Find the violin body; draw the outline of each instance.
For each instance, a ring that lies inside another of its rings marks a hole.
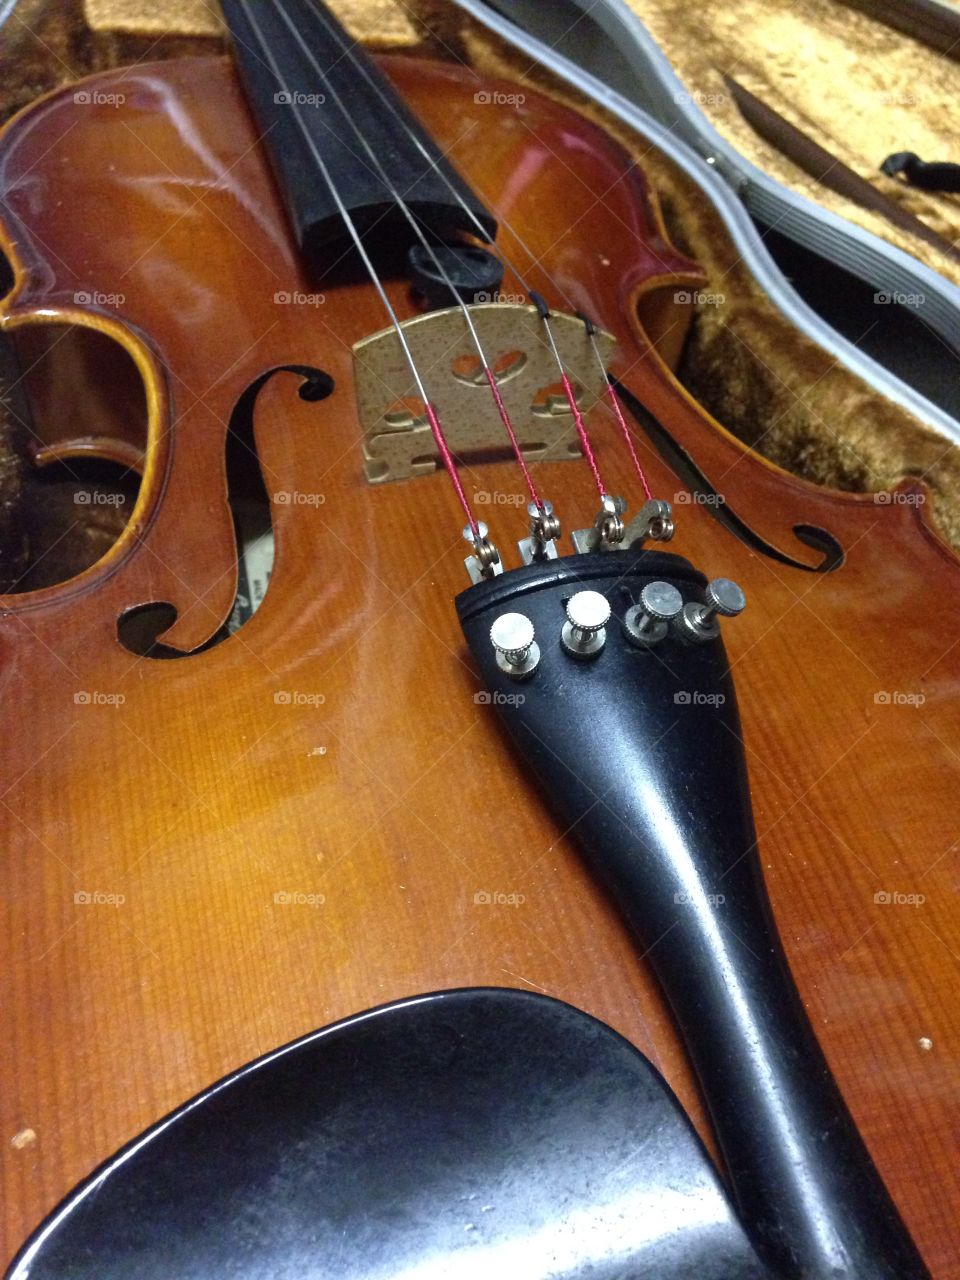
[[[38,462],[93,453],[143,467],[138,503],[120,539],[95,566],[64,584],[3,598],[0,671],[11,720],[3,741],[2,998],[9,1050],[0,1063],[4,1257],[81,1176],[160,1115],[251,1058],[356,1010],[423,991],[488,984],[546,991],[609,1023],[655,1062],[709,1142],[696,1086],[662,998],[619,917],[506,749],[483,702],[451,599],[465,584],[458,514],[443,473],[374,486],[364,480],[351,348],[385,323],[375,291],[337,269],[319,281],[303,269],[259,138],[228,60],[196,59],[133,68],[87,81],[88,105],[62,90],[19,115],[0,136],[0,174],[8,208],[3,241],[17,278],[0,317],[9,335],[71,324],[106,335],[143,380],[146,431],[105,411],[103,432],[77,440],[67,413],[37,447]],[[936,1279],[956,1276],[958,1069],[960,1031],[955,852],[960,660],[952,609],[960,568],[914,502],[822,491],[767,464],[709,418],[678,385],[666,362],[683,333],[678,314],[652,302],[699,281],[697,269],[669,244],[653,195],[629,157],[594,124],[534,93],[505,115],[482,98],[517,92],[447,65],[388,58],[380,64],[459,170],[505,221],[500,240],[517,253],[510,227],[550,269],[528,273],[549,302],[553,280],[618,341],[610,371],[666,428],[754,535],[738,538],[709,502],[680,505],[676,550],[743,583],[751,607],[725,634],[738,691],[763,871],[792,971],[835,1076],[873,1157]],[[233,605],[239,571],[228,497],[227,432],[238,404],[264,371],[294,366],[320,369],[334,385],[321,401],[302,399],[303,376],[280,372],[261,388],[253,412],[256,452],[271,505],[277,557],[265,602],[235,635],[211,645]],[[586,467],[556,461],[537,471],[569,527],[590,523],[595,503]],[[160,600],[176,611],[160,657],[137,657],[117,639],[121,615]],[[468,493],[517,494],[516,464],[489,460],[463,468]],[[614,493],[633,484],[611,421],[598,414],[595,440]],[[642,454],[654,493],[674,498],[684,484],[652,448]],[[815,573],[821,554],[794,526],[825,530],[844,550],[839,568]],[[523,505],[490,505],[504,545],[524,534]],[[109,364],[87,366],[91,393],[110,401]],[[387,284],[400,314],[415,314],[408,283]]]

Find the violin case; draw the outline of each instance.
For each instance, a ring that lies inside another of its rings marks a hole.
[[[719,180],[705,185],[729,188],[742,208],[730,209],[729,228],[772,295],[803,330],[833,346],[840,358],[884,394],[901,401],[957,440],[956,358],[960,347],[960,255],[954,243],[958,176],[947,163],[955,131],[957,76],[950,52],[960,32],[957,14],[945,5],[926,3],[927,25],[909,21],[921,5],[898,6],[900,32],[841,3],[759,5],[755,14],[722,8],[705,16],[689,7],[639,0],[557,0],[547,5],[531,0],[467,0],[466,8],[612,110],[643,128],[652,118],[697,156]],[[930,169],[915,152],[942,162]],[[820,316],[835,330],[825,333]]]
[[[885,497],[906,476],[922,481],[940,534],[960,547],[960,429],[952,415],[824,321],[798,291],[807,284],[833,300],[849,296],[854,278],[877,295],[916,298],[914,327],[900,342],[915,365],[933,348],[948,369],[960,344],[960,262],[908,231],[814,181],[750,129],[725,86],[722,69],[736,66],[739,80],[950,243],[960,237],[960,197],[910,188],[876,170],[883,156],[909,146],[928,160],[948,159],[960,128],[960,66],[929,45],[862,12],[827,0],[811,0],[799,11],[785,0],[705,10],[687,0],[403,0],[333,0],[331,6],[354,36],[374,48],[454,59],[528,82],[596,118],[637,156],[657,193],[672,241],[705,269],[709,283],[690,298],[691,320],[683,341],[666,355],[689,390],[721,423],[772,461],[818,484]],[[0,7],[0,111],[4,118],[63,81],[136,60],[212,53],[223,43],[215,8],[199,0],[18,0]],[[93,563],[120,531],[107,526],[119,507],[82,520],[70,500],[46,563],[54,582]],[[23,523],[30,506],[31,476],[18,462],[0,397],[0,536]],[[771,254],[755,217],[801,253],[789,281]],[[14,555],[4,555],[11,581],[22,572]],[[908,309],[879,303],[872,313]]]

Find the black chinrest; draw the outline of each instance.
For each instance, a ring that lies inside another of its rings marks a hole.
[[[602,1023],[554,999],[512,990],[473,989],[417,997],[348,1019],[268,1055],[207,1090],[122,1150],[75,1191],[33,1235],[7,1274],[17,1280],[269,1280],[492,1280],[615,1280],[757,1280],[765,1276],[695,1133],[658,1073],[629,1043]]]

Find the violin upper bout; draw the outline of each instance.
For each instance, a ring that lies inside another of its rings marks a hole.
[[[164,601],[178,619],[163,637],[168,647],[188,653],[219,632],[232,607],[236,591],[237,551],[226,481],[225,438],[237,388],[211,388],[221,370],[199,353],[196,370],[180,357],[180,334],[219,329],[205,279],[192,273],[187,248],[197,220],[189,215],[196,188],[219,163],[210,153],[191,176],[189,161],[204,133],[201,111],[189,107],[189,89],[197,75],[240,100],[227,61],[203,59],[204,67],[161,65],[102,75],[48,95],[13,119],[0,134],[0,178],[5,204],[0,246],[9,264],[12,286],[0,305],[0,333],[21,384],[23,426],[15,435],[25,483],[20,538],[31,545],[26,570],[5,584],[5,607],[15,613],[69,604],[72,609],[102,611],[112,633],[122,612],[148,601]],[[38,524],[48,504],[42,494],[66,489],[64,526]],[[177,125],[158,107],[184,98]],[[184,173],[184,184],[170,184],[170,172]],[[86,526],[96,527],[96,537],[80,537]],[[105,547],[107,523],[113,538]]]

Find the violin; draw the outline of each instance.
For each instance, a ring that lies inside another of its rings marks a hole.
[[[828,491],[778,469],[710,418],[673,373],[702,271],[673,246],[641,160],[589,119],[520,80],[493,79],[457,62],[364,53],[320,2],[222,0],[233,55],[138,64],[56,91],[19,113],[0,134],[1,243],[13,281],[0,306],[32,466],[73,474],[82,506],[135,487],[129,517],[106,552],[61,582],[33,569],[2,598],[0,645],[11,724],[4,738],[3,995],[9,1050],[0,1063],[5,1258],[80,1178],[160,1116],[243,1063],[335,1019],[423,992],[487,985],[549,993],[604,1021],[654,1061],[717,1159],[771,1275],[946,1278],[956,1273],[958,1049],[954,802],[960,661],[949,604],[960,584],[958,560],[929,523],[914,479],[885,497]]]

